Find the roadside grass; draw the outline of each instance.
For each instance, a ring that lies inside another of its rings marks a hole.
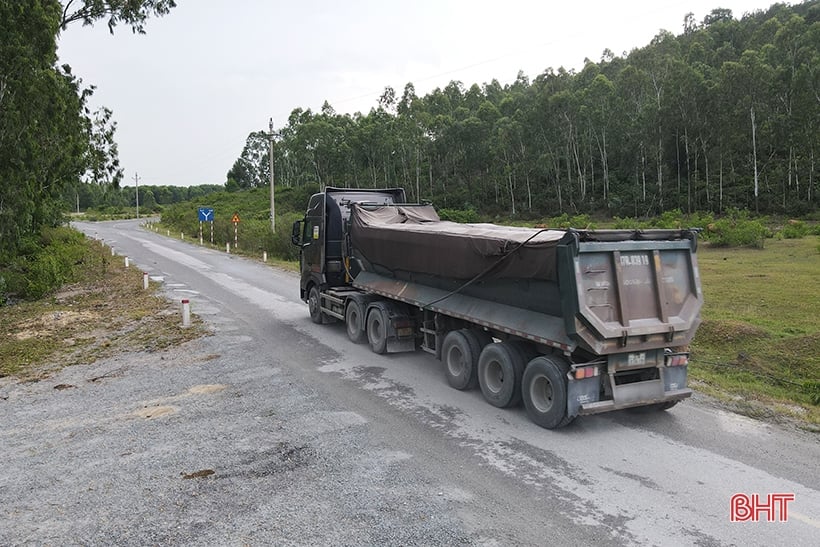
[[[0,376],[14,376],[27,381],[43,379],[64,366],[88,364],[122,351],[156,351],[205,335],[206,330],[201,320],[193,316],[191,328],[182,328],[180,315],[175,305],[159,293],[159,284],[151,282],[148,290],[143,290],[143,274],[137,267],[125,268],[123,257],[111,257],[111,249],[91,240],[85,240],[84,252],[78,266],[74,282],[37,301],[23,302],[1,308],[0,317]]]
[[[705,303],[702,314],[703,322],[692,345],[691,377],[695,388],[734,406],[738,411],[755,416],[789,416],[806,422],[810,429],[820,431],[820,298],[820,248],[817,235],[799,239],[778,239],[767,242],[766,249],[701,247],[698,253]]]

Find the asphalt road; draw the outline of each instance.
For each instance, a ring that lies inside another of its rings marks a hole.
[[[39,384],[0,384],[0,544],[451,545],[817,545],[820,534],[820,436],[730,414],[700,396],[664,413],[639,414],[620,412],[576,419],[569,427],[551,432],[530,423],[523,409],[501,410],[484,403],[479,391],[461,392],[448,387],[438,362],[426,353],[379,356],[348,340],[342,325],[314,325],[298,295],[298,277],[266,265],[157,234],[131,222],[76,223],[88,236],[100,238],[164,285],[171,299],[189,298],[192,310],[211,325],[214,335],[174,351],[117,358],[88,367],[73,367]],[[784,522],[765,522],[730,522],[730,499],[735,494],[793,494]]]

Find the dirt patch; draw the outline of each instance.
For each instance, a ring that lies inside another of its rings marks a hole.
[[[46,312],[36,318],[21,322],[18,326],[18,331],[13,336],[18,340],[22,341],[34,338],[51,336],[59,331],[68,329],[82,323],[93,323],[99,319],[99,313],[90,311],[55,310]]]
[[[192,387],[187,391],[192,394],[206,394],[215,393],[224,390],[227,386],[223,384],[207,384],[203,385],[199,385]]]
[[[179,410],[175,407],[166,405],[161,406],[155,406],[147,407],[137,410],[134,414],[135,416],[147,419],[152,419],[161,417],[176,413]]]

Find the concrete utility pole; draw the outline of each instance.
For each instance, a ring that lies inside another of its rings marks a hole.
[[[274,143],[274,127],[272,118],[269,119],[269,140],[270,144],[269,149],[270,183],[270,209],[272,232],[275,232],[275,209],[274,186],[274,157],[273,153]]]
[[[135,189],[136,201],[136,214],[138,220],[140,218],[139,213],[139,199],[138,186],[138,182],[139,178],[138,173],[135,172],[134,178],[135,182],[136,190]]]

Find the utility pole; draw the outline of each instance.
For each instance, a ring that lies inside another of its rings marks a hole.
[[[139,218],[139,199],[138,186],[138,182],[139,178],[138,173],[135,172],[134,178],[135,182],[136,190],[136,214],[138,220]]]
[[[274,186],[274,157],[273,153],[274,147],[274,127],[272,117],[269,120],[269,140],[270,144],[269,149],[270,183],[270,209],[272,232],[275,232],[275,209]]]

